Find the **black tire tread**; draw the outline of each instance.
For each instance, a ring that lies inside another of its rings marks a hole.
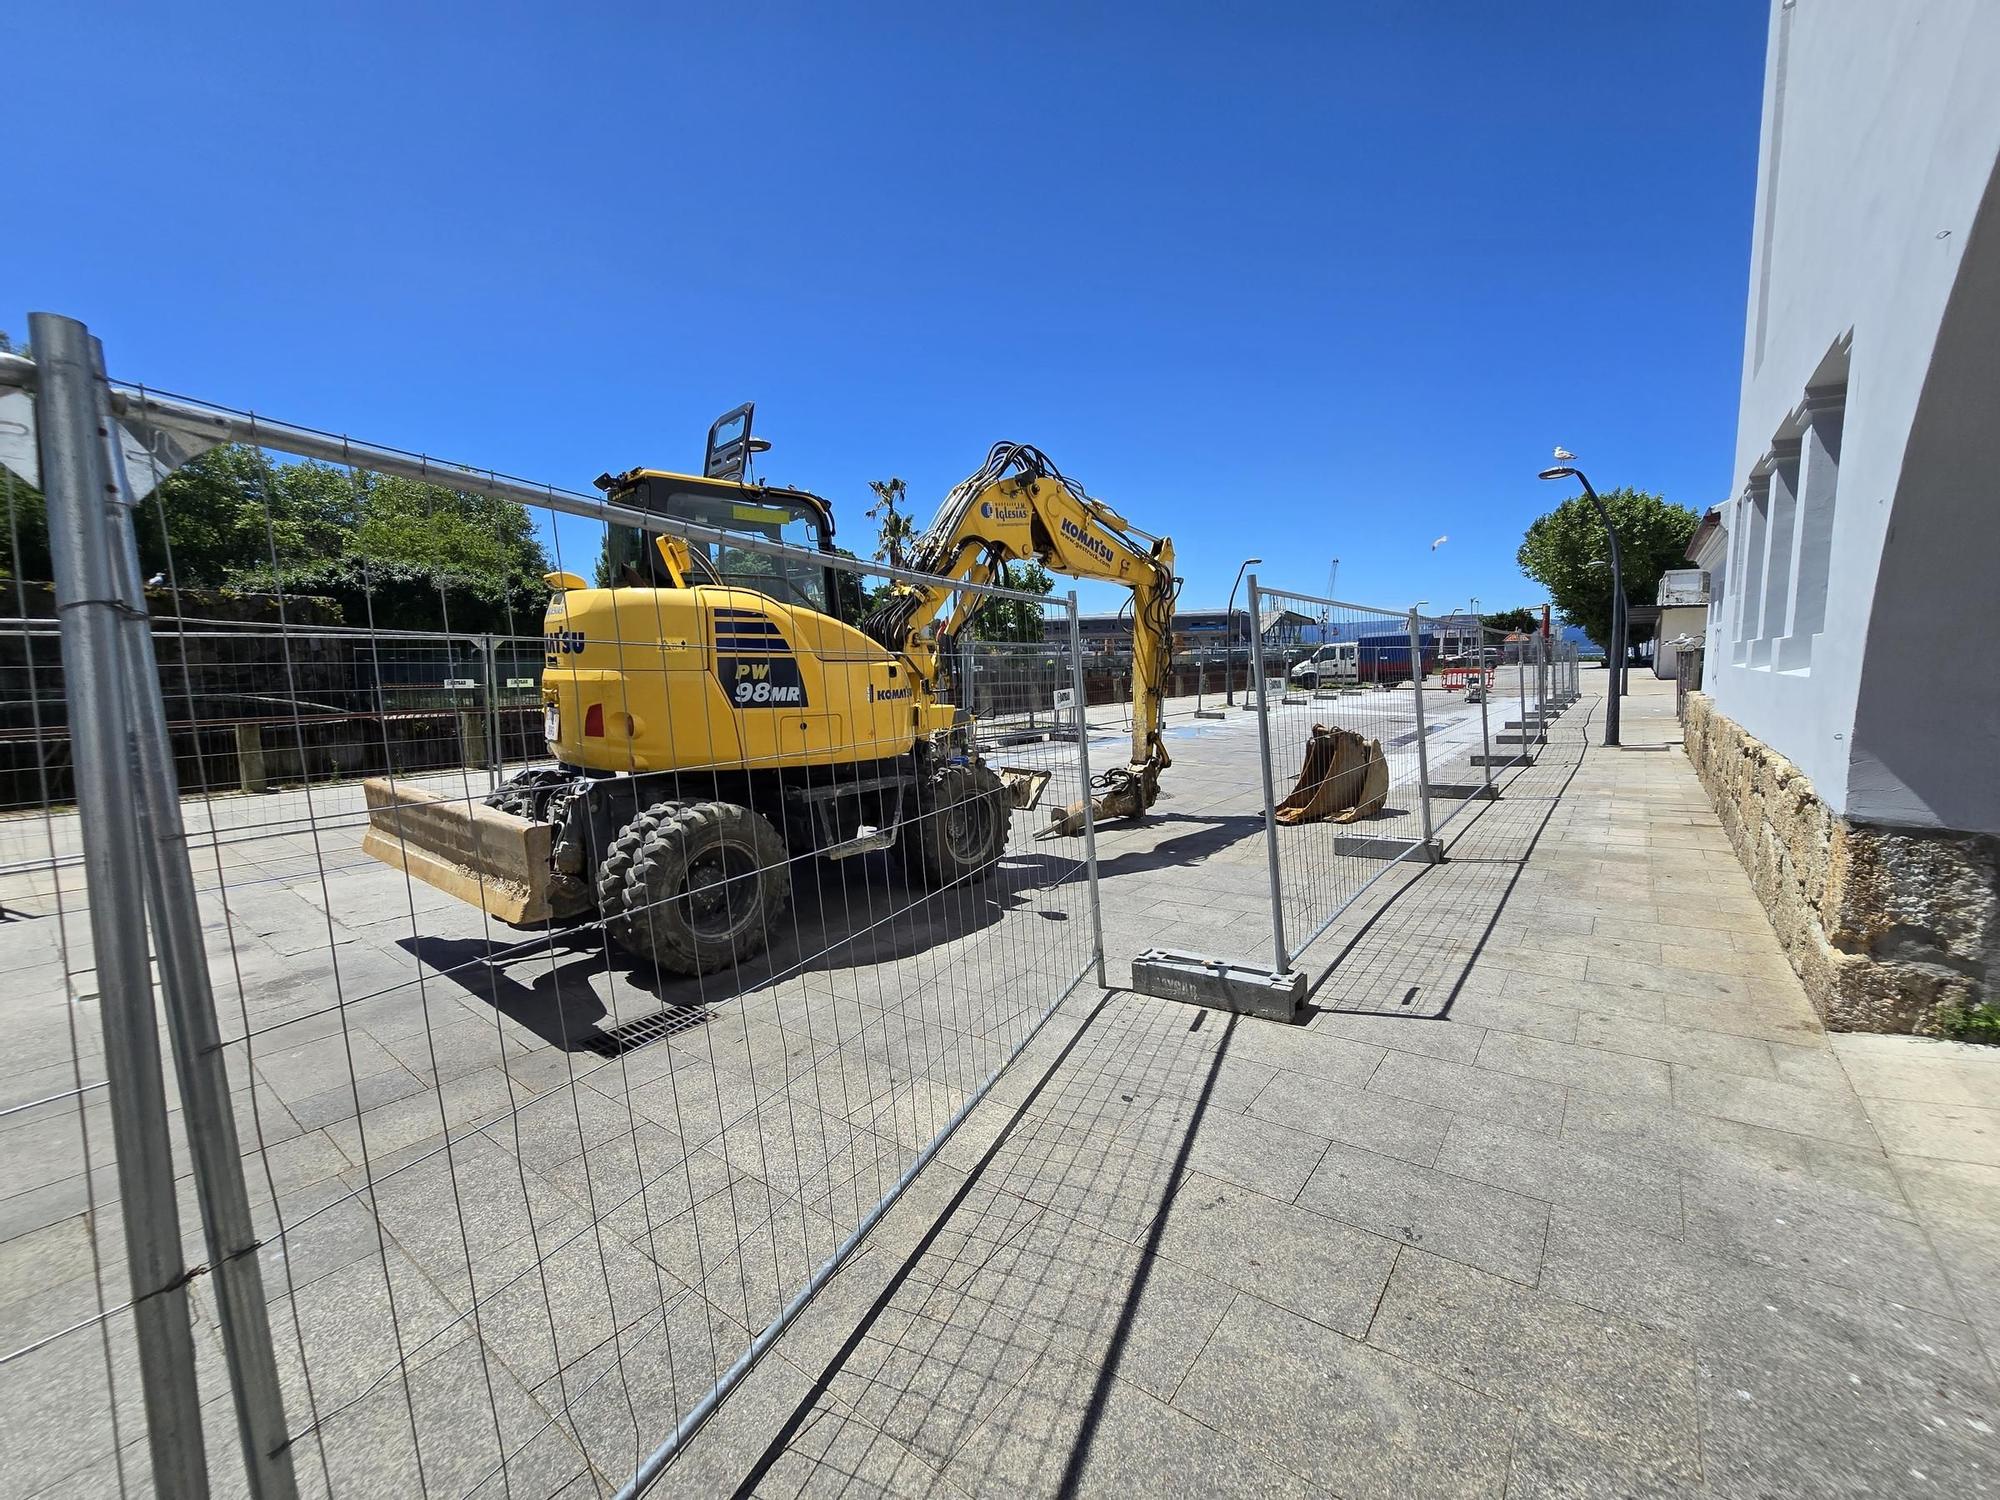
[[[692,974],[706,973],[753,956],[769,943],[769,924],[784,910],[790,898],[788,858],[783,838],[767,818],[735,803],[715,802],[663,802],[646,809],[620,832],[599,872],[600,901],[605,904],[606,932],[623,948],[671,973]],[[758,852],[762,901],[761,919],[747,927],[726,947],[703,952],[684,937],[678,923],[649,903],[649,890],[662,866],[688,863],[689,854],[726,823],[738,823]]]
[[[989,876],[1010,841],[1011,808],[1002,779],[982,762],[944,766],[918,791],[918,818],[900,841],[906,873],[932,889],[942,888],[961,881],[978,884]],[[994,801],[998,823],[996,846],[989,857],[968,868],[956,862],[945,843],[941,809],[942,797],[950,795],[955,783],[970,783],[964,795],[990,798]]]

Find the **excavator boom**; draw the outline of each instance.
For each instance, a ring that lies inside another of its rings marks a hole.
[[[1032,560],[1068,576],[1123,584],[1133,592],[1133,689],[1131,750],[1128,763],[1098,778],[1105,790],[1095,799],[1100,816],[1139,816],[1157,797],[1159,771],[1172,764],[1163,742],[1164,695],[1171,655],[1175,580],[1172,540],[1143,532],[1059,472],[1038,449],[1003,442],[993,447],[984,465],[950,492],[906,560],[913,571],[986,586],[1001,583],[1009,562]],[[923,638],[929,626],[947,640],[969,625],[984,599],[976,591],[898,582],[863,627],[880,644],[907,657],[918,671],[935,670],[936,648]],[[1065,811],[1048,834],[1072,833],[1082,825],[1080,803]]]

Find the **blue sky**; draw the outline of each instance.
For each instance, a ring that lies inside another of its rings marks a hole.
[[[761,472],[832,498],[855,550],[870,551],[866,480],[902,475],[923,515],[1000,438],[1031,442],[1140,525],[1175,536],[1189,604],[1221,604],[1241,557],[1260,552],[1266,582],[1319,591],[1337,554],[1343,598],[1505,607],[1540,597],[1512,562],[1525,523],[1563,495],[1532,477],[1557,441],[1579,452],[1600,489],[1629,483],[1702,508],[1729,482],[1748,260],[1765,17],[1755,0],[1287,5],[425,5],[37,5],[10,11],[11,230],[0,253],[0,326],[20,335],[31,307],[84,318],[105,341],[114,375],[582,489],[603,468],[694,465],[710,418],[747,398],[775,446]]]

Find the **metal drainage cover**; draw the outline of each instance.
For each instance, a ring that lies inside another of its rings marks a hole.
[[[617,1057],[706,1023],[707,1011],[695,1007],[671,1006],[651,1014],[599,1030],[585,1040],[583,1049],[605,1058]]]

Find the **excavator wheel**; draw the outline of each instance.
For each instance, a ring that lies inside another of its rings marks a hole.
[[[1011,800],[1003,780],[985,764],[956,763],[943,766],[917,791],[917,820],[904,829],[901,844],[906,869],[913,877],[936,889],[964,880],[982,880],[1005,852],[1011,827]]]
[[[534,789],[514,786],[503,786],[483,799],[485,805],[531,821],[540,821],[539,800]]]
[[[572,778],[564,773],[541,768],[520,773],[481,799],[485,805],[532,822],[539,822],[548,820],[552,799],[571,784]]]
[[[776,828],[763,816],[734,803],[665,801],[642,811],[614,840],[597,874],[597,894],[608,934],[622,948],[670,973],[693,975],[709,973],[755,955],[764,948],[790,897],[786,847]]]

